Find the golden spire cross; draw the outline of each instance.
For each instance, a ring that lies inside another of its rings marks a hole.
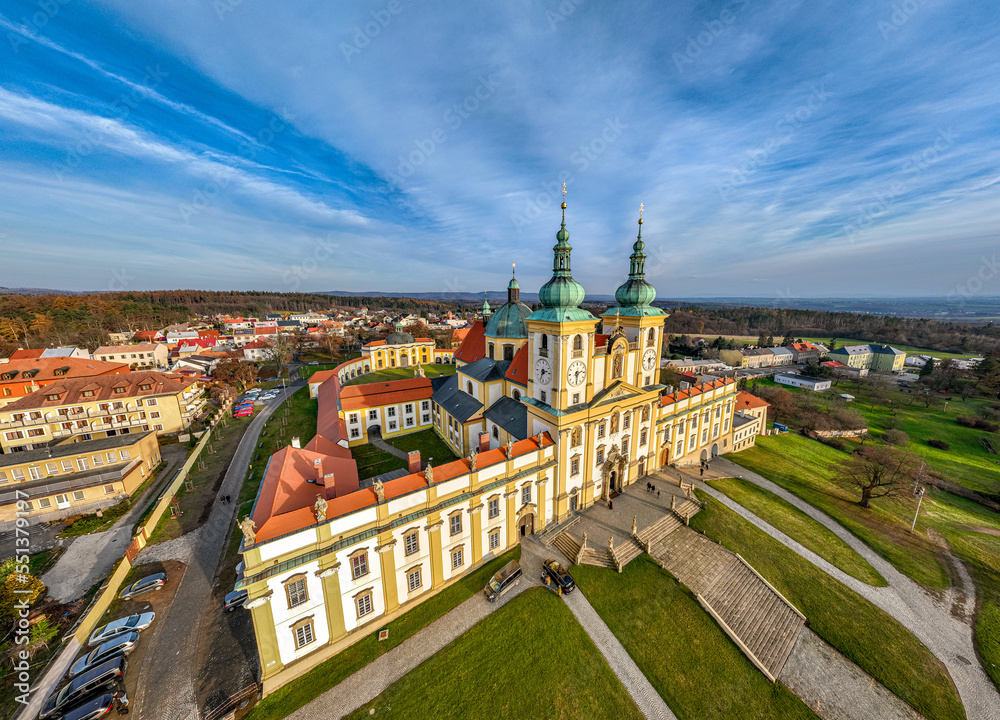
[[[567,187],[565,181],[562,185],[562,191],[563,199],[565,202],[565,198],[567,193]]]
[[[639,214],[641,220],[643,213],[644,209],[644,205],[641,201],[639,208]]]

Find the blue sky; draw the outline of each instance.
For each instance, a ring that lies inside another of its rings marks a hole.
[[[610,293],[626,276],[639,203],[644,202],[648,276],[662,297],[753,296],[773,300],[814,296],[948,295],[960,287],[1000,296],[996,255],[1000,222],[1000,17],[989,0],[915,0],[865,3],[738,0],[703,2],[512,1],[501,3],[166,0],[157,3],[7,0],[0,16],[0,285],[100,290],[172,288],[297,290],[472,291],[503,288],[515,261],[522,288],[532,292],[549,277],[561,182],[567,182],[574,275],[591,293]]]

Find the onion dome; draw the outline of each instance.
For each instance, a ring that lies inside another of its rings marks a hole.
[[[628,279],[616,290],[615,298],[619,306],[620,315],[631,316],[648,316],[664,314],[662,310],[651,306],[651,302],[656,299],[656,289],[645,279],[644,267],[646,259],[645,248],[641,235],[643,220],[641,216],[642,206],[640,206],[639,230],[637,238],[633,246],[633,252],[630,258],[630,271]]]
[[[484,291],[484,301],[481,312],[484,321],[488,319],[492,311],[487,299],[486,291]]]
[[[582,285],[573,279],[571,273],[571,254],[572,248],[569,242],[569,233],[566,227],[565,212],[567,206],[565,201],[561,204],[562,212],[562,220],[561,227],[556,236],[557,242],[554,248],[553,277],[539,289],[539,301],[543,307],[532,315],[533,320],[558,321],[590,320],[595,318],[588,311],[578,308],[585,298],[585,291]]]

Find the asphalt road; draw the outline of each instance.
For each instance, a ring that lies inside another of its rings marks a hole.
[[[176,592],[173,603],[157,619],[151,636],[142,638],[147,644],[144,663],[130,672],[138,674],[137,689],[131,708],[137,720],[197,720],[200,716],[195,688],[200,632],[199,620],[212,596],[212,584],[224,552],[228,534],[236,521],[234,503],[224,504],[216,502],[207,522],[202,527],[192,553],[191,561]],[[238,447],[219,491],[237,496],[244,481],[263,426],[272,413],[291,393],[305,385],[305,381],[299,379],[277,398],[258,412],[249,425]]]

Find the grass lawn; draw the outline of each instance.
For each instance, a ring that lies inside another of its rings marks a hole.
[[[772,684],[759,672],[702,608],[689,591],[655,563],[648,555],[643,554],[626,566],[621,574],[592,566],[574,566],[571,571],[579,587],[657,691],[680,720],[701,720],[705,718],[789,719],[817,717],[806,705],[780,683]]]
[[[730,456],[731,460],[773,481],[834,518],[905,574],[930,588],[943,588],[949,586],[949,579],[937,556],[937,547],[919,530],[914,534],[909,533],[910,524],[904,517],[903,508],[883,501],[875,501],[870,509],[860,508],[855,495],[830,481],[833,472],[830,467],[848,457],[845,453],[794,433],[758,438],[755,446]]]
[[[431,598],[420,603],[402,615],[321,664],[304,675],[274,692],[253,708],[245,720],[279,720],[311,701],[378,657],[399,644],[476,593],[481,591],[490,577],[506,563],[520,558],[520,545],[507,553],[488,562]],[[389,630],[389,639],[378,643],[377,635],[382,628]]]
[[[359,479],[367,479],[397,469],[403,469],[407,467],[407,461],[383,451],[370,443],[350,448],[352,456],[357,464]]]
[[[214,505],[216,495],[231,461],[252,417],[225,419],[226,427],[219,425],[192,468],[184,485],[179,488],[175,496],[178,500],[181,513],[179,517],[171,517],[169,510],[163,514],[150,536],[147,544],[155,544],[173,539],[204,525]],[[193,484],[193,492],[186,489],[187,483]]]
[[[811,628],[825,640],[925,716],[937,720],[965,718],[964,709],[944,666],[908,631],[894,619],[763,532],[719,503],[708,497],[708,506],[691,520],[691,526],[743,556],[748,562],[806,615]]]
[[[352,720],[367,718],[434,718],[438,720],[496,718],[615,718],[619,720],[640,720],[644,717],[580,625],[557,595],[540,588],[533,588],[506,604],[393,685],[379,697],[347,717]]]
[[[390,381],[413,378],[415,371],[415,367],[408,367],[404,368],[389,368],[362,375],[351,380],[344,384],[346,386]],[[427,364],[423,366],[426,377],[431,378],[455,374],[456,366],[449,364]]]
[[[985,669],[995,684],[1000,688],[1000,561],[1000,537],[978,533],[964,532],[950,534],[948,538],[953,548],[968,564],[978,589],[979,606],[977,610],[975,632],[979,651]]]
[[[848,574],[870,585],[887,586],[887,582],[872,566],[833,532],[786,501],[748,481],[736,479],[712,480],[712,486],[725,494],[755,514]]]
[[[433,458],[433,465],[436,466],[459,459],[457,457],[444,441],[439,437],[433,429],[428,429],[421,431],[387,439],[387,443],[406,452],[419,450],[423,461],[427,461]]]

